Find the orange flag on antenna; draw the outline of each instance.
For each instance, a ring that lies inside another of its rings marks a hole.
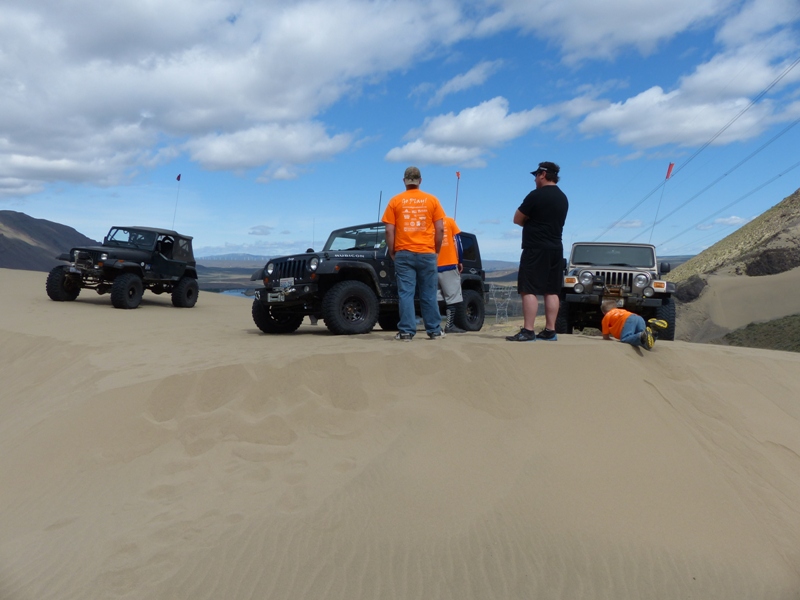
[[[674,166],[674,163],[669,163],[668,169],[667,172],[666,177],[667,181],[670,177]]]
[[[460,173],[458,170],[456,173],[457,179],[460,179]]]

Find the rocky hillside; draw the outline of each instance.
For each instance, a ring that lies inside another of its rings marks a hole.
[[[800,266],[800,188],[797,191],[755,219],[672,271],[666,278],[676,282],[685,281],[692,277],[716,273],[743,274],[753,276],[777,274]]]
[[[98,243],[70,227],[42,219],[36,219],[19,212],[3,210],[0,214],[0,268],[39,271],[48,271],[54,266],[61,263],[55,257],[75,246],[94,245]]]

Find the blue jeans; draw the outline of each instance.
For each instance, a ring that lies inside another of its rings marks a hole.
[[[437,301],[438,274],[437,269],[437,256],[434,252],[429,254],[417,253],[403,250],[396,253],[394,259],[399,301],[399,319],[398,328],[401,333],[409,333],[413,336],[416,331],[416,320],[414,300],[415,290],[419,289],[420,312],[428,334],[441,332],[441,318]]]
[[[633,314],[628,316],[623,326],[620,337],[620,341],[636,346],[641,346],[641,341],[640,334],[646,329],[646,324],[644,320],[640,315]]]

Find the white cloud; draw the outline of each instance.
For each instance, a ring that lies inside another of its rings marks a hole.
[[[675,144],[687,146],[704,144],[715,135],[751,103],[746,97],[716,102],[687,102],[680,91],[666,92],[657,85],[623,102],[614,103],[590,114],[581,123],[578,130],[589,135],[605,133],[612,135],[620,145],[629,145],[639,148],[649,148],[667,144]],[[771,105],[761,104],[753,107],[715,139],[715,144],[720,145],[753,138],[760,134],[769,123],[766,119],[771,115]]]
[[[798,9],[797,0],[749,0],[741,10],[726,21],[720,29],[717,35],[717,39],[732,47],[736,47],[773,30],[785,24],[797,19]]]
[[[262,236],[267,236],[271,234],[274,229],[275,228],[270,226],[264,225],[259,225],[257,226],[253,226],[248,233],[249,235]]]
[[[108,6],[87,0],[49,5],[12,0],[4,4],[0,30],[0,123],[0,177],[7,182],[6,192],[23,194],[54,181],[120,182],[131,169],[176,155],[167,149],[184,144],[205,167],[238,169],[264,165],[257,160],[293,163],[324,159],[349,147],[348,134],[325,137],[311,134],[312,148],[305,152],[290,141],[285,153],[263,138],[264,132],[276,132],[286,138],[293,129],[305,142],[315,116],[366,83],[408,66],[437,46],[462,38],[469,31],[454,0],[427,3],[416,0],[382,3],[359,0],[252,1],[210,0],[120,1]],[[296,169],[271,166],[277,179],[296,176]],[[404,43],[386,43],[402,31]],[[231,141],[245,141],[245,145],[236,148]]]
[[[637,219],[635,220],[622,220],[615,223],[614,226],[615,228],[630,229],[640,228],[643,226],[643,222]]]
[[[546,0],[494,0],[486,3],[497,10],[486,15],[478,25],[477,34],[492,35],[505,29],[516,28],[533,33],[558,45],[567,62],[589,59],[606,59],[614,57],[624,48],[634,47],[644,54],[651,53],[659,43],[665,42],[679,33],[718,18],[727,8],[737,5],[737,0],[673,0],[668,4],[630,0],[564,0],[557,2]]]
[[[315,122],[285,124],[267,124],[228,134],[212,134],[193,139],[185,144],[192,158],[206,168],[211,170],[230,169],[234,170],[252,168],[275,161],[283,163],[306,163],[318,160],[324,160],[344,150],[350,145],[352,138],[350,134],[327,135],[323,124]]]
[[[496,60],[494,61],[483,61],[479,63],[467,72],[456,76],[445,83],[439,88],[429,102],[429,106],[439,105],[446,96],[461,91],[484,84],[488,78],[498,70],[503,64],[503,60]]]
[[[733,226],[742,225],[750,221],[748,219],[736,216],[729,216],[731,217],[719,218],[714,220],[714,224],[722,225],[727,226]]]
[[[523,135],[552,116],[553,112],[539,108],[509,114],[508,102],[505,98],[497,97],[475,106],[465,109],[457,114],[451,113],[427,119],[420,129],[409,132],[406,137],[414,139],[402,147],[392,149],[386,156],[387,160],[395,162],[415,162],[445,165],[462,165],[466,167],[479,167],[485,165],[484,155],[491,149]]]

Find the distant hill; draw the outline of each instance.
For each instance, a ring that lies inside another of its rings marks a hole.
[[[667,278],[675,282],[687,280],[694,275],[698,276],[721,272],[755,276],[777,274],[800,266],[800,188],[798,190],[758,217],[672,271]]]
[[[61,263],[55,257],[75,246],[95,245],[99,243],[70,227],[42,219],[37,219],[16,211],[1,210],[0,215],[0,268],[48,272],[54,266]]]
[[[245,262],[266,263],[270,257],[266,256],[248,254],[244,253],[230,253],[232,254],[214,255],[196,257],[196,261],[209,262]]]

